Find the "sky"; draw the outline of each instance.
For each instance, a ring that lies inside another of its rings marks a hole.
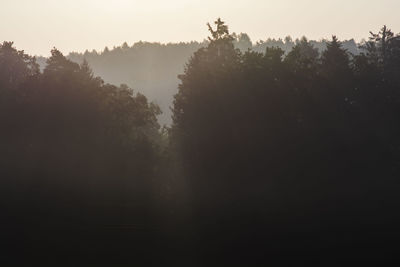
[[[385,23],[396,33],[400,32],[400,0],[234,0],[0,0],[0,41],[13,41],[16,47],[33,55],[47,55],[54,46],[64,53],[75,51],[80,52],[94,49],[101,51],[106,45],[110,48],[120,45],[125,41],[130,45],[138,41],[174,42],[195,40],[200,41],[208,36],[206,24],[220,17],[229,25],[231,32],[247,32],[253,41],[283,37],[290,35],[294,38],[305,36],[311,39],[329,38],[333,33],[343,40],[353,38],[358,41],[369,36],[369,31],[378,31]]]

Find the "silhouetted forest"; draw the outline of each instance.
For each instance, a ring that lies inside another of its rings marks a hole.
[[[377,33],[371,32],[370,40],[358,45],[353,41],[342,42],[334,35],[331,40],[318,43],[306,40],[270,40],[253,44],[246,34],[230,34],[227,25],[219,19],[209,26],[210,36],[204,43],[168,44],[138,43],[131,47],[126,45],[101,52],[72,53],[67,58],[55,48],[41,69],[35,58],[16,49],[11,41],[0,44],[0,137],[1,238],[4,244],[2,260],[9,265],[26,266],[25,262],[56,266],[127,266],[232,266],[299,265],[319,263],[324,266],[342,263],[378,263],[395,258],[399,249],[400,161],[400,38],[385,26]],[[175,73],[180,71],[178,88],[173,100],[171,125],[161,128],[157,118],[162,110],[139,92],[142,87],[153,100],[174,93]],[[99,74],[111,83],[125,81],[136,90],[124,84],[117,86],[104,82]]]
[[[160,124],[171,125],[172,121],[171,117],[172,113],[170,107],[173,102],[173,97],[177,92],[179,81],[177,75],[183,72],[185,65],[192,54],[200,48],[205,47],[209,44],[209,39],[202,42],[178,43],[161,44],[159,43],[139,42],[129,46],[126,42],[120,46],[110,49],[107,47],[102,51],[93,50],[92,52],[87,51],[80,53],[73,52],[66,56],[70,60],[80,64],[85,60],[89,63],[95,75],[103,78],[106,82],[117,85],[122,84],[126,84],[135,89],[139,89],[147,97],[158,105],[163,112],[158,117]],[[244,33],[238,34],[232,33],[234,47],[240,49],[243,53],[250,49],[254,51],[265,53],[267,47],[278,47],[285,51],[285,53],[289,53],[293,47],[301,41],[301,39],[293,40],[289,35],[283,39],[269,39],[253,43],[248,35]],[[343,48],[347,49],[349,53],[355,55],[359,54],[360,50],[354,40],[349,40],[342,43]],[[321,52],[326,49],[327,40],[309,42]],[[38,57],[37,60],[42,70],[46,65],[46,57]]]

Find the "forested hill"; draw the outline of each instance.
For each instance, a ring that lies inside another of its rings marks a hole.
[[[209,26],[210,36],[207,42],[175,45],[137,44],[85,55],[94,68],[115,71],[101,74],[107,78],[141,80],[144,84],[154,78],[162,91],[167,89],[166,81],[179,75],[179,85],[174,96],[171,127],[161,129],[157,120],[160,110],[144,96],[125,85],[117,86],[108,84],[93,74],[87,62],[80,64],[71,61],[55,48],[41,72],[35,58],[14,47],[12,42],[0,43],[0,204],[3,248],[0,266],[266,266],[271,262],[278,266],[308,266],[321,262],[320,266],[335,266],[345,262],[374,262],[377,267],[394,257],[398,262],[400,211],[400,36],[384,25],[378,33],[372,33],[359,55],[351,56],[335,35],[322,53],[309,41],[301,39],[288,53],[279,48],[267,48],[264,53],[253,51],[242,53],[234,47],[250,38],[231,34],[223,21],[219,19]],[[179,59],[186,63],[185,71],[177,72]],[[188,51],[196,46],[202,46],[190,56]],[[74,60],[81,60],[83,55],[75,54]],[[147,89],[135,83],[139,92]],[[185,62],[182,49],[190,59]]]
[[[177,76],[184,71],[185,65],[196,50],[209,44],[209,40],[204,40],[203,42],[177,43],[162,44],[158,43],[142,42],[138,42],[130,46],[126,43],[111,49],[106,48],[102,51],[96,51],[81,53],[72,52],[66,57],[75,62],[82,63],[85,58],[93,70],[95,75],[103,78],[105,82],[117,85],[126,84],[130,87],[144,94],[152,101],[159,105],[163,113],[159,117],[160,124],[171,124],[171,112],[170,108],[172,104],[174,94],[176,94],[179,82]],[[283,39],[268,39],[264,41],[252,42],[249,36],[244,33],[239,34],[233,34],[235,47],[244,52],[251,48],[253,51],[265,53],[267,47],[278,47],[287,53],[291,51],[293,47],[301,41],[298,39],[294,40],[289,36]],[[359,54],[358,44],[352,39],[343,42],[343,48],[352,54]],[[309,42],[321,52],[326,49],[326,40]],[[43,69],[47,59],[43,57],[39,57],[38,62]]]

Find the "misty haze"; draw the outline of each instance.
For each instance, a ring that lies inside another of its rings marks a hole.
[[[0,14],[0,208],[1,266],[290,266],[395,265],[399,261],[400,153],[400,21],[397,15],[400,3],[392,0],[368,1],[264,0],[170,1],[86,0],[52,1],[2,0]]]

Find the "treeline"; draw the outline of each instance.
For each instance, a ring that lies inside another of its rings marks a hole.
[[[322,52],[305,38],[294,43],[290,51],[268,46],[264,51],[237,49],[238,36],[230,34],[224,22],[217,20],[214,27],[209,25],[211,36],[192,56],[184,69],[173,105],[172,126],[160,128],[157,119],[161,109],[125,85],[114,86],[93,75],[87,62],[75,63],[54,49],[42,73],[35,59],[5,42],[0,47],[0,82],[1,198],[3,239],[7,241],[6,260],[13,263],[24,260],[53,264],[64,263],[95,263],[107,266],[125,263],[161,266],[173,264],[181,266],[231,264],[249,266],[273,262],[301,264],[308,262],[336,263],[387,260],[398,251],[398,225],[400,161],[400,37],[385,27],[360,48],[360,53],[350,53],[334,35]]]
[[[36,262],[45,264],[76,263],[78,255],[89,261],[95,261],[98,253],[116,256],[125,251],[126,256],[119,260],[127,260],[128,251],[135,248],[138,255],[151,252],[151,230],[160,228],[154,225],[163,212],[161,196],[164,191],[158,177],[163,142],[156,116],[161,112],[157,106],[148,102],[146,97],[124,85],[118,87],[104,83],[100,78],[94,77],[86,61],[80,65],[67,59],[55,48],[42,73],[34,58],[14,48],[10,42],[4,42],[0,47],[0,102],[1,146],[0,169],[1,184],[0,188],[2,220],[2,238],[5,243],[3,258],[20,267],[21,261]],[[134,245],[120,238],[117,245],[107,239],[117,238],[124,226],[131,230],[138,229]]]
[[[397,245],[399,216],[394,212],[400,208],[399,188],[400,163],[400,38],[385,27],[367,42],[359,55],[352,55],[342,47],[342,43],[334,35],[322,54],[304,38],[286,55],[281,48],[267,48],[265,53],[250,51],[243,53],[234,48],[234,39],[223,22],[218,19],[215,30],[211,28],[210,45],[195,52],[181,78],[179,92],[175,96],[170,140],[178,152],[189,187],[192,191],[192,200],[195,207],[195,220],[202,232],[199,243],[206,244],[204,252],[210,257],[230,258],[234,263],[248,264],[273,259],[288,260],[296,263],[317,261],[336,262],[389,259]]]
[[[200,48],[209,45],[209,39],[202,42],[176,43],[165,44],[144,42],[138,42],[130,46],[126,43],[111,49],[107,47],[102,51],[87,51],[80,53],[73,52],[66,56],[67,58],[79,64],[86,60],[92,68],[95,75],[103,78],[106,82],[117,85],[122,84],[127,84],[132,88],[140,90],[145,96],[159,105],[163,113],[158,116],[161,125],[172,123],[171,117],[172,113],[170,107],[173,101],[173,96],[177,93],[177,89],[179,82],[177,75],[183,72],[185,65],[192,54]],[[265,53],[267,47],[279,47],[287,53],[297,44],[302,41],[299,38],[294,40],[289,36],[283,39],[269,39],[262,41],[253,42],[247,34],[243,33],[239,34],[232,34],[234,46],[244,52],[251,48],[254,51]],[[358,45],[354,40],[343,41],[343,47],[356,56],[360,52]],[[321,52],[326,49],[327,40],[320,41],[310,41],[311,44]],[[42,69],[45,67],[47,58],[39,57],[37,60]]]

